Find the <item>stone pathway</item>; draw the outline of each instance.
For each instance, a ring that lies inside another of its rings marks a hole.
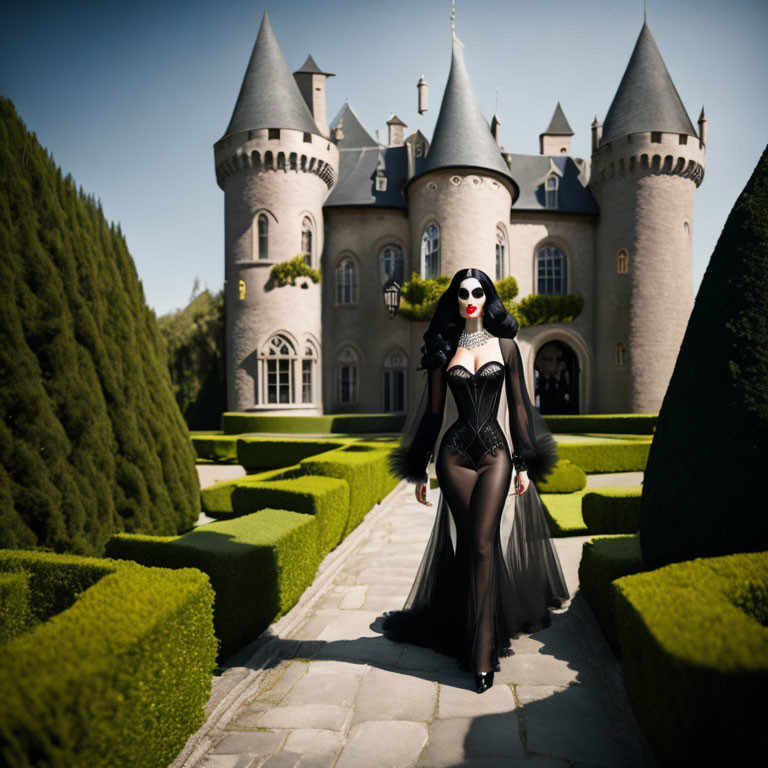
[[[207,720],[172,764],[172,768],[345,768],[471,766],[483,767],[654,766],[653,759],[626,701],[620,666],[612,655],[577,587],[582,536],[555,540],[572,597],[566,607],[554,613],[551,627],[513,641],[514,656],[502,658],[493,688],[481,695],[474,693],[472,676],[456,668],[455,661],[429,650],[388,641],[380,633],[382,611],[403,607],[435,517],[437,490],[430,490],[431,508],[416,503],[411,486],[402,482],[322,564],[317,576],[298,604],[250,646],[227,660],[225,673],[216,677],[206,711]]]

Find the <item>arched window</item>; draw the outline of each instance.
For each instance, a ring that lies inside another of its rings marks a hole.
[[[314,402],[314,390],[315,372],[317,369],[317,351],[313,343],[307,341],[304,345],[304,354],[301,361],[302,391],[302,403],[310,403]]]
[[[626,249],[620,249],[617,253],[617,273],[628,273],[628,253]]]
[[[396,245],[385,245],[379,253],[380,271],[382,285],[392,279],[402,286],[404,281],[404,261],[402,249]]]
[[[558,204],[558,195],[559,179],[556,174],[552,173],[546,178],[546,200],[545,204],[547,208],[556,208]]]
[[[404,411],[405,407],[405,381],[406,359],[403,353],[396,351],[389,354],[385,360],[384,364],[382,388],[383,394],[383,411],[388,412]]]
[[[425,279],[433,278],[439,276],[441,268],[440,259],[440,234],[438,226],[435,222],[431,222],[426,228],[422,239],[421,248],[422,274]]]
[[[357,402],[358,398],[358,356],[354,349],[350,346],[345,346],[340,351],[337,357],[337,402],[342,403],[350,403]]]
[[[503,229],[499,226],[496,231],[495,275],[495,279],[499,280],[504,277],[505,263],[506,237]]]
[[[618,366],[624,366],[626,363],[626,348],[623,342],[617,341],[615,347],[615,364]]]
[[[304,256],[305,263],[311,266],[313,262],[313,254],[312,250],[313,246],[313,240],[312,223],[310,218],[306,216],[302,220],[301,250]]]
[[[259,365],[260,371],[259,380],[262,384],[262,390],[257,398],[257,403],[295,403],[294,390],[294,362],[297,358],[296,350],[292,342],[284,334],[278,333],[270,338],[259,353]]]
[[[549,245],[544,247],[537,253],[537,293],[551,295],[565,294],[567,290],[567,263],[565,254],[556,246]]]
[[[264,260],[268,258],[268,215],[261,213],[258,218],[258,256],[259,260]]]
[[[340,261],[337,267],[336,274],[337,283],[336,288],[336,304],[348,304],[357,302],[357,274],[355,264],[352,258],[346,257]]]

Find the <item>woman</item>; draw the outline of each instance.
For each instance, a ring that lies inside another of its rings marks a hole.
[[[416,498],[426,505],[427,467],[438,444],[435,468],[440,490],[436,521],[404,610],[385,613],[384,632],[389,639],[430,647],[457,659],[461,667],[474,673],[478,694],[491,687],[500,656],[511,655],[510,638],[548,625],[549,607],[561,605],[569,596],[536,490],[530,481],[548,473],[557,459],[555,443],[541,417],[532,408],[525,384],[520,353],[514,338],[519,324],[505,309],[489,277],[478,268],[459,270],[440,299],[423,340],[421,368],[429,371],[420,405],[409,414],[401,446],[390,454],[391,472],[416,484]],[[510,490],[514,467],[514,491]]]

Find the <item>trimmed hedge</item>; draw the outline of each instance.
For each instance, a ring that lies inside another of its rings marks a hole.
[[[574,433],[641,434],[652,435],[655,429],[659,414],[585,414],[581,415],[542,415],[552,433]]]
[[[353,442],[290,466],[219,483],[201,492],[206,513],[226,519],[200,526],[180,538],[121,534],[112,538],[107,547],[107,556],[133,559],[143,564],[170,567],[194,566],[209,574],[217,596],[214,622],[222,644],[220,660],[252,640],[294,604],[313,579],[320,561],[360,522],[374,504],[382,500],[399,482],[388,471],[387,454],[394,444],[393,440]]]
[[[30,613],[29,574],[23,571],[12,573],[0,572],[0,645],[30,629]]]
[[[237,464],[237,437],[215,434],[205,434],[203,435],[191,433],[191,437],[193,446],[196,452],[198,462],[204,460],[220,463],[228,463]]]
[[[586,534],[587,530],[582,517],[581,507],[584,491],[578,491],[568,494],[541,494],[542,503],[552,537],[561,537]]]
[[[620,655],[620,650],[615,621],[615,588],[612,582],[618,578],[646,570],[641,555],[639,538],[637,534],[597,537],[585,542],[582,549],[582,555],[579,566],[579,581],[580,589],[584,594],[607,641],[616,655]]]
[[[539,493],[571,493],[585,489],[587,482],[586,474],[583,469],[568,460],[560,459],[556,464],[552,472],[542,480],[536,482],[536,486]]]
[[[220,641],[219,662],[258,636],[267,626],[293,606],[314,577],[321,558],[318,543],[318,525],[314,516],[279,509],[264,509],[258,512],[231,520],[208,523],[178,538],[119,534],[107,543],[107,557],[130,559],[143,564],[171,568],[198,568],[208,574],[216,595],[213,618],[216,634]]]
[[[0,571],[27,573],[32,613],[40,620],[33,628],[2,646],[3,662],[0,671],[0,764],[17,768],[39,765],[106,767],[136,765],[161,768],[170,764],[205,720],[204,708],[210,696],[217,641],[213,629],[213,591],[207,576],[194,568],[172,571],[145,568],[133,563],[36,551],[0,550]]]
[[[322,440],[255,437],[237,438],[236,445],[236,451],[237,463],[243,465],[247,471],[275,468],[280,468],[296,464],[303,459],[347,445],[347,441],[332,440],[326,439]]]
[[[631,704],[660,766],[699,765],[746,765],[768,750],[768,699],[765,695],[768,674],[768,552],[738,554],[676,563],[650,572],[619,578],[616,583],[616,616],[626,688]]]
[[[590,533],[595,534],[627,534],[636,533],[640,526],[640,510],[642,486],[607,486],[590,489],[582,498],[582,517]]]
[[[638,439],[615,439],[607,438],[605,442],[559,442],[557,447],[560,458],[569,460],[580,467],[587,473],[607,473],[633,471],[644,471],[647,461],[651,443],[650,439],[646,440]]]
[[[373,433],[400,433],[405,420],[405,414],[343,414],[316,416],[273,416],[226,411],[222,416],[222,429],[225,434],[239,434],[251,432],[298,433],[316,434],[321,433],[345,433],[350,434]]]
[[[349,513],[342,537],[344,537],[358,526],[370,509],[388,495],[399,481],[389,473],[387,460],[389,449],[369,444],[357,443],[301,461],[300,466],[309,474],[343,478],[349,485]]]
[[[268,507],[286,509],[303,514],[314,515],[318,523],[319,548],[322,558],[342,541],[350,507],[350,488],[347,481],[335,477],[313,476],[308,475],[285,480],[276,480],[247,484],[235,484],[231,498],[233,508],[237,516]]]

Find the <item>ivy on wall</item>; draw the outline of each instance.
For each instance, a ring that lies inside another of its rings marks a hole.
[[[518,283],[512,275],[493,283],[505,308],[517,319],[521,328],[545,323],[564,322],[571,322],[579,316],[584,307],[584,298],[579,294],[555,295],[531,294],[518,302],[515,300],[519,291]],[[438,300],[451,282],[448,276],[426,279],[413,272],[410,279],[402,285],[401,296],[400,314],[407,319],[415,321],[429,321],[433,316]]]
[[[288,261],[278,263],[273,266],[270,273],[271,277],[277,285],[281,287],[288,284],[292,285],[296,285],[296,279],[302,277],[308,277],[315,283],[320,283],[320,270],[312,268],[305,262],[303,254],[299,254],[292,259]]]

